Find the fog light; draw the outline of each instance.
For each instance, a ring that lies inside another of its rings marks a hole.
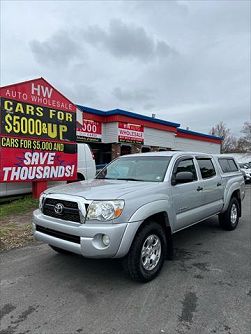
[[[108,235],[103,235],[102,238],[103,243],[106,247],[107,246],[110,244],[110,239]]]

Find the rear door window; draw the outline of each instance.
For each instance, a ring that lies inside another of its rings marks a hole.
[[[213,164],[211,159],[201,158],[197,158],[197,162],[198,162],[201,174],[203,179],[210,178],[216,175],[216,172]]]

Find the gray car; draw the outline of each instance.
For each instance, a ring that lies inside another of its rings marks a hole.
[[[33,226],[35,238],[48,244],[56,251],[62,253],[75,253],[90,258],[123,258],[124,267],[133,279],[144,282],[151,280],[158,275],[166,258],[172,259],[173,250],[172,239],[173,234],[214,215],[219,215],[219,224],[226,230],[233,230],[237,227],[241,213],[241,202],[245,194],[244,181],[241,171],[233,158],[222,155],[216,156],[200,153],[178,152],[156,152],[123,156],[118,158],[105,167],[93,180],[74,183],[46,190],[40,197],[39,209],[34,212],[34,219]]]
[[[238,163],[238,164],[243,175],[245,180],[247,183],[251,182],[251,163]]]

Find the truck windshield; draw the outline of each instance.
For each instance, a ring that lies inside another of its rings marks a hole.
[[[158,182],[163,182],[167,168],[171,159],[171,156],[130,156],[128,157],[121,157],[115,160],[110,164],[103,169],[96,177],[98,179],[109,179],[122,180],[135,181]]]

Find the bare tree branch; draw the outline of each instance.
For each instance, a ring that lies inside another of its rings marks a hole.
[[[222,121],[220,122],[211,128],[213,129],[210,130],[210,134],[223,138],[221,149],[221,153],[234,152],[236,151],[237,144],[237,140],[231,133],[230,129],[226,127],[226,126]]]

